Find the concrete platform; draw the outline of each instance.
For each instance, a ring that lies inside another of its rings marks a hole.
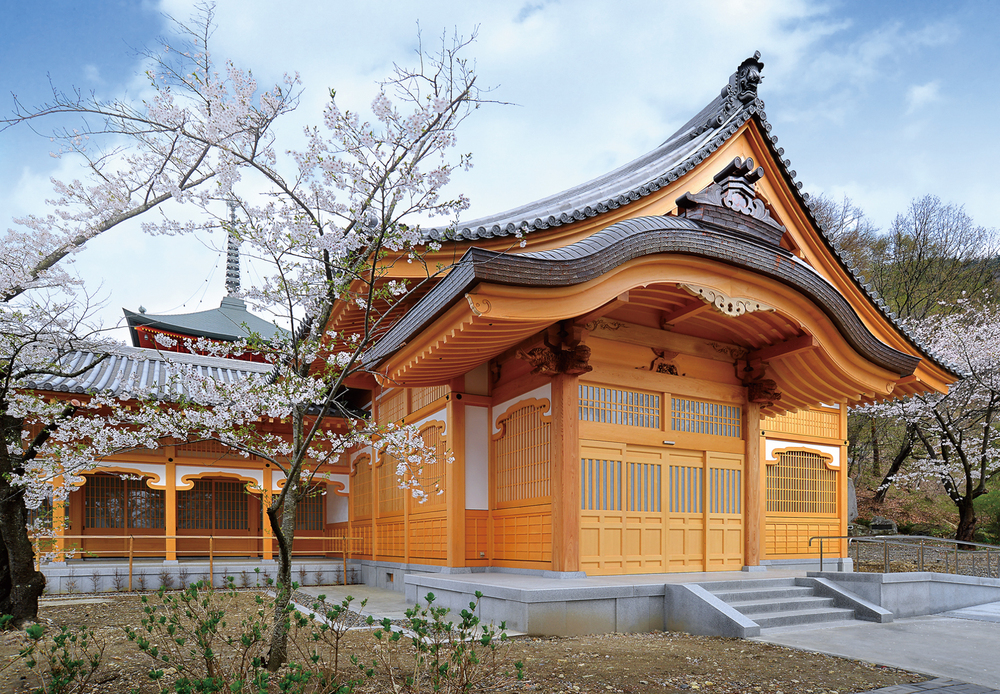
[[[483,594],[479,604],[481,619],[495,623],[506,622],[509,629],[534,635],[556,635],[567,636],[600,633],[628,633],[662,630],[666,627],[667,599],[671,587],[714,581],[758,581],[763,578],[805,577],[805,570],[769,570],[765,572],[702,572],[571,578],[563,578],[492,572],[463,574],[409,573],[405,575],[405,596],[410,605],[430,592],[436,596],[438,604],[457,610],[466,609],[477,591]]]

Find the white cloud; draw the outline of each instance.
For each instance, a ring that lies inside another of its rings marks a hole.
[[[82,68],[84,80],[92,84],[102,84],[104,83],[101,77],[100,70],[95,64],[84,64]]]
[[[940,100],[940,82],[936,80],[924,84],[911,86],[907,91],[906,99],[908,115],[930,104]]]

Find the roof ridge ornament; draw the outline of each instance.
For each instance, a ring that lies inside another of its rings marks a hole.
[[[757,97],[757,89],[763,77],[761,73],[764,64],[760,61],[761,55],[759,51],[755,51],[753,56],[744,60],[739,66],[736,72],[729,77],[729,82],[721,91],[722,102],[718,111],[714,114],[701,126],[695,129],[691,135],[692,139],[700,135],[707,130],[719,128],[728,120],[730,116],[739,106],[754,101]]]
[[[676,200],[679,215],[712,223],[750,233],[772,243],[778,244],[786,228],[774,219],[763,200],[757,197],[755,185],[764,175],[764,167],[756,167],[752,158],[737,157],[714,176],[714,182],[697,193],[686,192]],[[724,208],[755,221],[748,223],[707,208]]]

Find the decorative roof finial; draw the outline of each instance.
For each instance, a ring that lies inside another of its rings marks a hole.
[[[761,74],[764,65],[760,60],[761,54],[757,50],[752,57],[748,58],[741,63],[736,73],[731,76],[729,84],[722,92],[722,96],[734,97],[742,103],[748,103],[757,97],[757,87],[763,78]]]
[[[225,284],[227,292],[227,296],[235,296],[240,290],[241,283],[239,251],[240,241],[235,232],[237,222],[236,213],[236,204],[234,200],[230,200],[228,203],[230,214],[230,228],[228,232],[226,274],[226,279]]]
[[[756,51],[753,56],[743,61],[734,74],[730,76],[728,84],[721,91],[721,102],[718,108],[705,123],[691,132],[691,137],[695,138],[708,130],[713,130],[722,126],[740,106],[753,102],[757,97],[757,87],[763,78],[761,74],[764,65],[760,60],[760,52]]]

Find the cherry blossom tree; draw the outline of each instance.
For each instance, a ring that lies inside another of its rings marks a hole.
[[[956,312],[911,322],[907,325],[931,350],[958,367],[965,375],[944,394],[930,393],[867,408],[867,413],[892,417],[906,427],[907,441],[904,447],[906,464],[896,466],[895,482],[915,482],[928,479],[939,480],[958,511],[959,517],[956,540],[972,541],[977,521],[973,501],[988,491],[987,484],[1000,469],[1000,431],[997,426],[1000,415],[1000,309],[990,303],[975,304],[963,300]]]
[[[278,600],[267,667],[276,671],[285,660],[296,505],[322,477],[321,466],[349,450],[369,446],[396,460],[400,483],[419,499],[437,491],[421,470],[435,457],[412,427],[377,427],[360,409],[349,386],[370,381],[361,357],[399,314],[398,307],[449,269],[426,262],[424,255],[440,246],[425,239],[419,224],[438,218],[446,229],[469,204],[463,196],[445,197],[443,191],[455,170],[470,167],[470,155],[453,153],[457,127],[483,101],[472,66],[461,56],[470,40],[443,35],[435,50],[419,49],[415,68],[398,67],[380,87],[371,105],[372,121],[342,108],[333,90],[320,127],[306,129],[306,149],[279,159],[270,134],[273,121],[295,105],[299,80],[293,77],[271,91],[261,92],[250,76],[229,64],[223,76],[216,73],[208,49],[212,17],[208,8],[188,33],[193,48],[158,58],[151,74],[157,97],[144,109],[57,96],[52,105],[32,111],[23,108],[13,120],[21,122],[53,114],[98,115],[103,125],[60,134],[71,149],[87,157],[92,184],[58,185],[63,194],[52,216],[23,222],[30,229],[52,230],[67,222],[66,204],[110,198],[114,189],[136,190],[143,203],[103,213],[116,219],[133,217],[169,199],[199,211],[199,221],[183,223],[170,218],[143,219],[148,233],[184,233],[224,229],[238,236],[245,250],[274,270],[260,285],[245,292],[247,299],[283,318],[292,327],[289,337],[253,336],[248,340],[222,345],[201,340],[187,346],[221,357],[255,349],[274,366],[272,374],[236,383],[215,382],[178,367],[170,383],[154,391],[130,388],[127,403],[100,394],[54,413],[54,406],[24,395],[19,403],[22,419],[60,417],[37,448],[33,465],[10,478],[30,498],[38,481],[81,474],[106,455],[173,442],[213,439],[243,453],[265,459],[284,474],[285,483],[266,511],[278,548]],[[405,282],[389,280],[391,266],[402,261],[423,268],[422,278]],[[91,156],[87,137],[112,135],[120,148],[109,155]],[[354,311],[353,329],[339,334],[326,329],[335,312]],[[221,212],[220,197],[235,204],[239,220],[234,226]],[[91,238],[90,226],[71,238]],[[280,422],[280,427],[261,427],[264,420]],[[110,175],[122,177],[104,185]]]
[[[40,374],[66,374],[64,356],[73,350],[87,349],[106,354],[113,346],[90,326],[90,298],[67,266],[88,241],[169,202],[207,201],[238,181],[238,170],[250,163],[274,160],[272,127],[276,119],[296,106],[297,86],[294,77],[267,91],[261,90],[249,75],[228,64],[221,75],[203,49],[211,29],[211,10],[206,7],[202,22],[185,31],[195,50],[150,57],[150,95],[140,105],[118,100],[104,101],[80,92],[53,92],[50,102],[34,108],[14,99],[14,112],[0,121],[0,132],[16,126],[38,128],[53,118],[59,123],[51,135],[59,150],[53,154],[82,163],[86,176],[69,182],[55,180],[48,212],[15,220],[0,242],[0,430],[4,445],[0,447],[0,610],[21,623],[37,616],[37,600],[44,588],[44,577],[34,569],[33,553],[25,526],[28,504],[37,504],[42,494],[27,479],[49,483],[61,473],[56,469],[32,476],[25,473],[45,465],[57,467],[45,449],[78,411],[78,403],[47,403],[24,392],[24,386]]]

